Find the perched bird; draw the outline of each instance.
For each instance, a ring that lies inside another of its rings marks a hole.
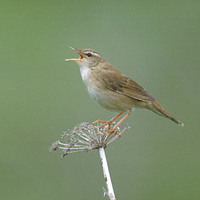
[[[65,61],[75,61],[79,66],[82,79],[87,88],[89,95],[102,106],[107,109],[111,111],[120,113],[108,121],[98,120],[92,123],[94,124],[98,122],[102,123],[102,125],[108,125],[108,132],[113,133],[118,126],[129,116],[133,107],[144,108],[148,109],[162,116],[166,117],[170,119],[179,125],[184,126],[182,122],[169,113],[157,102],[155,98],[150,95],[146,90],[130,78],[126,76],[105,60],[99,53],[94,50],[90,49],[77,49],[73,47],[70,47],[78,53],[80,57],[78,59],[74,58],[70,59],[65,59]],[[110,126],[112,122],[116,120],[122,113],[126,113],[111,130],[110,131]]]

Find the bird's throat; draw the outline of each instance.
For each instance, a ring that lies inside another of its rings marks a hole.
[[[89,86],[90,76],[90,68],[84,65],[79,65],[81,76],[84,83],[87,87]]]

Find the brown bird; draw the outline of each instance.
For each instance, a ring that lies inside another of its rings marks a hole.
[[[108,125],[108,132],[113,133],[118,126],[129,116],[133,107],[144,108],[148,109],[162,116],[166,117],[170,119],[179,125],[184,126],[184,125],[180,120],[176,119],[173,115],[169,113],[158,103],[154,97],[153,97],[138,84],[130,78],[126,76],[105,60],[99,53],[94,50],[90,49],[77,49],[73,47],[69,47],[77,52],[81,57],[77,59],[74,58],[70,59],[65,59],[65,61],[75,61],[79,66],[82,79],[87,88],[89,95],[102,106],[107,109],[111,111],[120,113],[115,116],[115,117],[108,121],[97,120],[92,124],[99,122],[104,125]],[[112,122],[116,120],[122,113],[127,113],[116,124],[111,131],[110,126]]]

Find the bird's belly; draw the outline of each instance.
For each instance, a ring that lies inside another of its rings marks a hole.
[[[88,92],[91,97],[102,106],[107,109],[116,112],[124,112],[131,109],[133,106],[133,100],[130,98],[120,94],[114,92],[110,90],[97,87],[88,87]]]

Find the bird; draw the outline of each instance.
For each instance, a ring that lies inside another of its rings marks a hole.
[[[114,133],[116,129],[131,113],[134,108],[143,108],[148,109],[161,116],[168,118],[176,123],[181,126],[184,126],[184,123],[179,120],[172,115],[163,108],[154,97],[149,94],[145,89],[133,80],[125,75],[119,71],[105,59],[101,54],[94,50],[89,48],[83,49],[78,49],[74,47],[68,46],[79,54],[79,58],[64,59],[67,61],[74,61],[78,64],[83,82],[86,86],[89,94],[92,98],[102,106],[107,109],[113,112],[117,112],[118,114],[108,121],[98,120],[94,121],[93,124],[94,125],[99,122],[104,126],[108,125],[108,133]],[[123,114],[125,115],[116,123],[112,129],[110,128],[112,123],[119,117],[122,115]]]

